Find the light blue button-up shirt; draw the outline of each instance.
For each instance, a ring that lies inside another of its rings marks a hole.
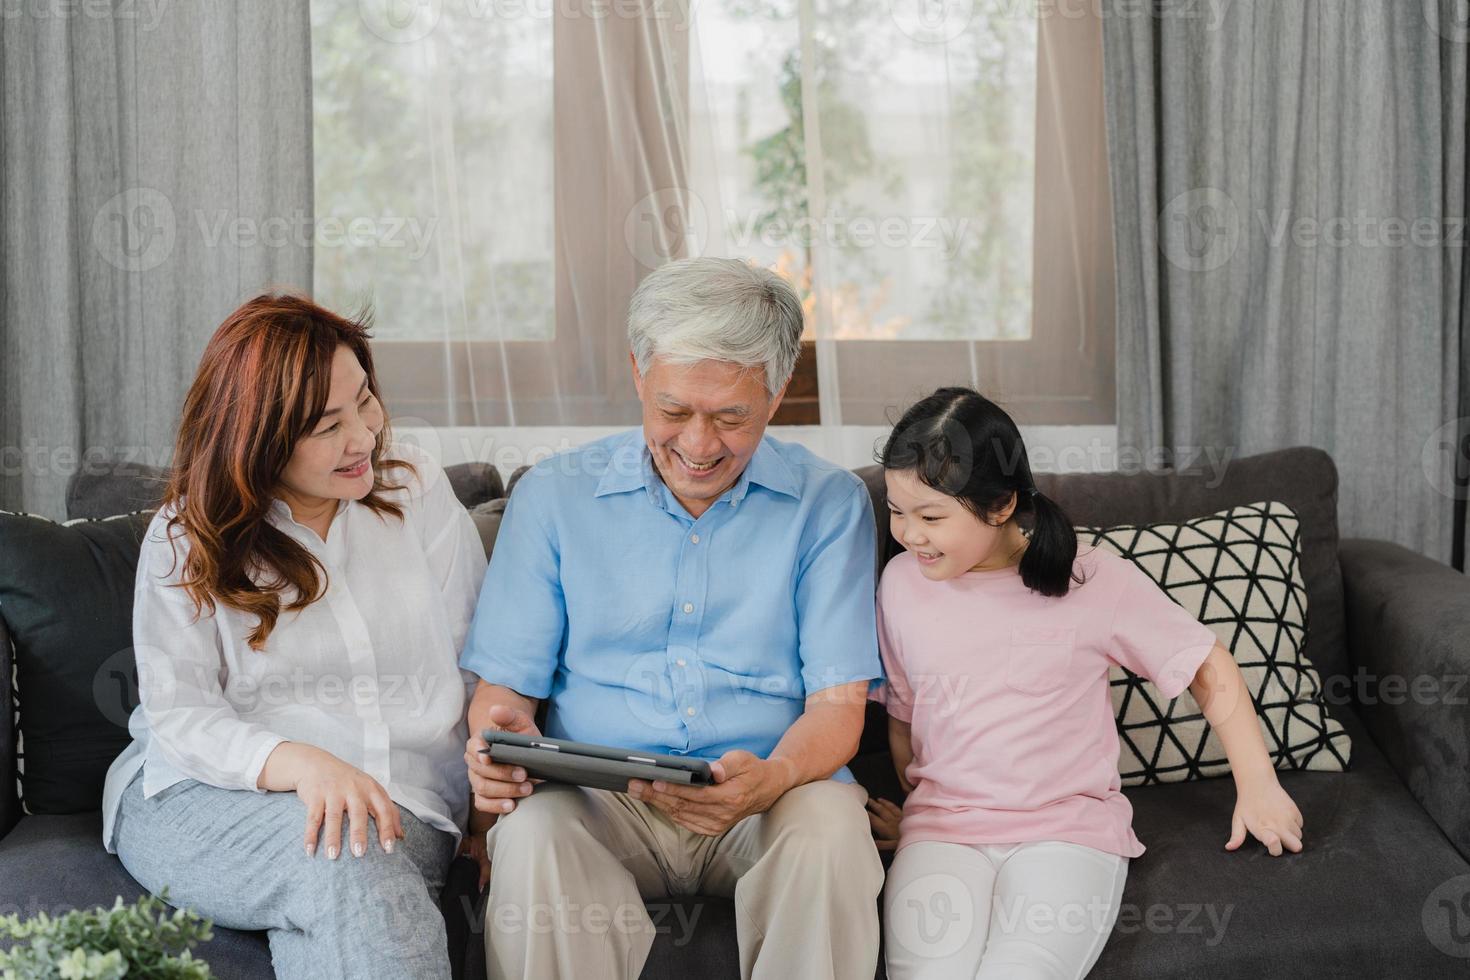
[[[545,735],[713,760],[730,750],[745,749],[765,759],[804,710],[805,697],[823,689],[860,680],[882,682],[874,613],[875,524],[868,492],[857,476],[799,446],[764,437],[735,485],[695,520],[658,477],[639,428],[546,459],[523,474],[508,503],[460,663],[487,681],[550,702]],[[845,766],[834,778],[851,781]]]

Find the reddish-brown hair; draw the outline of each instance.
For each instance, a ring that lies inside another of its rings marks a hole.
[[[196,614],[218,602],[260,617],[248,640],[252,649],[262,650],[282,610],[298,611],[321,597],[326,587],[326,570],[314,555],[265,519],[297,442],[311,431],[325,411],[336,348],[348,346],[366,374],[368,390],[381,401],[369,344],[369,316],[345,319],[301,297],[287,294],[264,294],[251,299],[227,317],[209,341],[184,403],[171,473],[162,506],[175,508],[166,529],[183,528],[189,543],[180,583],[196,605]],[[406,461],[382,458],[390,439],[387,408],[372,454],[373,489],[359,502],[376,513],[403,517],[400,507],[380,495],[403,487],[385,481],[384,470],[395,467],[414,468]]]

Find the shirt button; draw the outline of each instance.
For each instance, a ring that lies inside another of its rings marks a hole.
[[[694,716],[696,713],[696,708],[690,707],[686,709],[686,714],[689,716]]]
[[[683,611],[687,614],[693,612],[694,608],[693,603],[686,602],[683,606]]]
[[[686,666],[686,661],[682,657],[676,661],[677,666],[681,667],[681,668]]]
[[[690,539],[692,543],[697,544],[700,542],[700,536],[696,533],[692,534]]]

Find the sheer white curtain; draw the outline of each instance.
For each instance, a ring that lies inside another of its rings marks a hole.
[[[1102,108],[1100,26],[1084,6],[916,0],[312,0],[317,235],[315,295],[329,306],[376,308],[379,366],[390,408],[412,424],[440,427],[623,426],[639,421],[623,330],[627,300],[641,278],[664,261],[688,255],[732,255],[775,267],[799,289],[807,305],[809,349],[778,422],[873,427],[940,383],[972,383],[1011,406],[1023,423],[1111,424],[1113,417],[1113,265]]]

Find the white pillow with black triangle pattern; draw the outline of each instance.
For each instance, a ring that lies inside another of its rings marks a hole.
[[[1276,769],[1344,771],[1352,754],[1349,736],[1326,711],[1319,674],[1302,655],[1307,627],[1306,593],[1300,571],[1299,522],[1294,510],[1279,501],[1238,506],[1183,523],[1077,529],[1080,548],[1095,546],[1130,560],[1154,580],[1166,594],[1214,632],[1222,644],[1233,653],[1256,707],[1268,751]],[[1116,665],[1110,673],[1111,694],[1120,738],[1119,767],[1123,786],[1176,782],[1225,775],[1231,771],[1223,748],[1188,689],[1172,702],[1164,699],[1152,683]]]

